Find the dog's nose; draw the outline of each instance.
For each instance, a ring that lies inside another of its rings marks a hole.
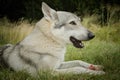
[[[95,37],[95,35],[91,32],[88,33],[88,38],[91,39]]]

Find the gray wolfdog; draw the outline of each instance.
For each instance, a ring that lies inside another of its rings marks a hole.
[[[9,44],[6,45],[2,47],[0,51],[1,52],[0,54],[5,62],[11,68],[16,71],[25,70],[29,73],[33,75],[37,73],[41,70],[49,70],[53,73],[57,73],[64,74],[68,73],[79,74],[84,73],[89,74],[100,75],[106,73],[102,70],[102,66],[98,65],[95,65],[78,60],[64,62],[64,58],[66,51],[66,45],[68,44],[72,44],[74,47],[79,48],[83,48],[84,46],[82,42],[82,41],[86,41],[91,39],[94,38],[95,35],[87,29],[81,25],[80,18],[76,16],[76,15],[69,12],[61,11],[57,11],[51,8],[45,3],[43,1],[42,6],[42,11],[44,15],[44,17],[38,22],[37,22],[35,27],[33,31],[24,39],[19,43],[15,45]]]

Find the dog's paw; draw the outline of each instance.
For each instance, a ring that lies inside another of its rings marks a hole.
[[[103,71],[98,71],[94,74],[99,75],[104,75],[106,73]]]
[[[96,70],[98,70],[99,71],[104,69],[104,66],[100,65],[94,65]]]
[[[100,71],[104,69],[105,68],[101,65],[91,65],[90,64],[89,69],[94,70]]]
[[[90,65],[88,68],[91,70],[96,70],[96,69],[94,65]]]

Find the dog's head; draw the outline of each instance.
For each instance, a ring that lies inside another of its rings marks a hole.
[[[93,38],[94,38],[95,35],[84,27],[82,26],[80,18],[73,14],[69,12],[61,11],[56,11],[48,6],[48,5],[43,2],[42,5],[42,11],[44,15],[44,17],[47,21],[51,22],[51,31],[53,35],[57,38],[58,38],[65,43],[72,44],[76,47],[79,48],[85,47],[84,46],[82,42],[83,41],[89,40]]]

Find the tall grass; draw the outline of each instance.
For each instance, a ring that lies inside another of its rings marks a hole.
[[[5,17],[4,19],[0,20],[0,42],[1,44],[10,43],[14,44],[20,41],[27,35],[32,31],[33,27],[34,24],[30,24],[27,20],[25,21],[20,21],[17,23],[10,23],[9,20],[8,21]]]
[[[85,26],[95,33],[96,37],[92,40],[87,42],[84,42],[85,46],[83,49],[77,49],[70,45],[68,45],[67,52],[65,58],[66,61],[73,60],[81,60],[86,61],[90,63],[96,64],[100,64],[104,66],[106,74],[104,75],[99,76],[87,75],[72,75],[74,74],[58,75],[54,76],[49,73],[51,72],[40,72],[39,77],[35,78],[36,77],[32,77],[25,72],[24,71],[16,72],[11,71],[7,69],[0,68],[0,80],[120,80],[119,76],[120,72],[120,65],[119,61],[120,55],[120,37],[119,39],[120,33],[120,23],[117,23],[109,25],[109,26],[107,25],[103,27],[100,26],[99,22],[97,22],[97,18],[96,15],[92,15],[94,16],[86,16],[83,20],[83,25]],[[29,22],[25,21],[21,21],[17,23],[11,23],[7,20],[6,19],[2,19],[1,21],[0,19],[0,44],[2,45],[8,43],[12,43],[14,44],[20,41],[32,31],[34,27],[34,24],[30,24]]]

